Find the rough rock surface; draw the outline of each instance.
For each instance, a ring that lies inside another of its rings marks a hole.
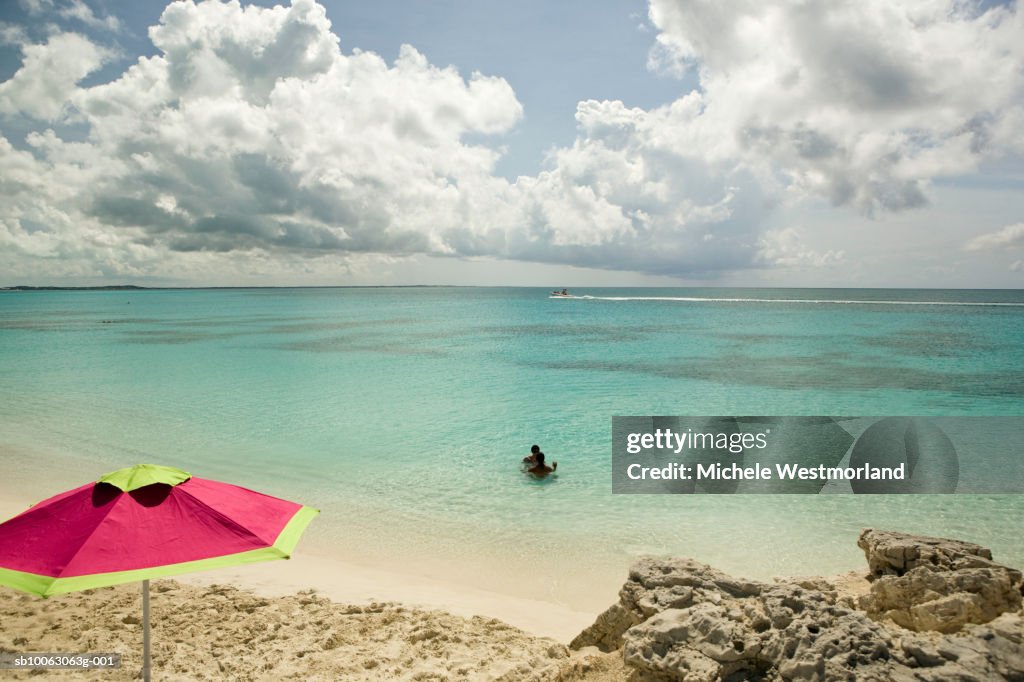
[[[858,544],[864,551],[874,579],[869,594],[861,599],[860,605],[874,619],[889,619],[906,628],[918,631],[956,632],[969,623],[984,624],[1003,614],[1020,610],[1022,601],[1022,576],[1020,571],[993,562],[990,550],[966,542],[867,529],[861,533]]]
[[[685,608],[709,595],[716,600],[718,594],[749,596],[758,594],[762,588],[759,584],[735,579],[717,570],[688,558],[645,558],[637,562],[630,570],[629,578],[620,591],[620,601],[598,616],[597,621],[573,640],[569,647],[576,649],[586,646],[595,646],[604,651],[621,648],[623,634],[630,628],[667,609]]]
[[[960,613],[933,607],[917,616],[921,620],[933,619],[939,631],[956,621],[959,633],[913,632],[889,621],[881,622],[852,607],[851,599],[839,596],[835,585],[821,579],[797,579],[770,584],[739,580],[693,560],[674,558],[644,558],[636,563],[620,593],[620,599],[569,645],[573,650],[592,645],[606,652],[621,648],[624,661],[632,671],[631,680],[935,680],[1024,680],[1024,623],[1020,611],[1019,572],[995,564],[987,550],[970,544],[924,538],[916,550],[911,535],[887,534],[888,540],[862,533],[868,545],[880,547],[877,558],[894,579],[919,571],[943,578],[942,585],[957,587],[953,595],[970,595],[988,607],[1003,597],[1012,604],[1005,585],[1017,586],[1017,607],[992,616],[984,626],[964,621]],[[900,593],[911,609],[937,601],[926,589],[919,593]]]
[[[902,575],[917,567],[926,567],[944,570],[956,570],[966,568],[986,568],[1000,565],[995,563],[990,550],[975,544],[957,540],[914,535],[900,532],[871,529],[863,529],[856,544],[865,552],[871,574],[877,577],[885,575]]]

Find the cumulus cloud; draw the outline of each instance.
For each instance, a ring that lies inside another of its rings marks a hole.
[[[678,76],[695,71],[700,87],[667,105],[648,110],[624,107],[620,102],[581,101],[576,113],[580,133],[573,146],[552,154],[553,169],[539,179],[560,182],[553,194],[584,193],[619,210],[615,220],[591,220],[585,232],[595,239],[612,239],[613,248],[603,255],[598,243],[570,257],[662,274],[699,274],[758,267],[822,267],[838,263],[842,252],[808,250],[792,229],[764,234],[770,213],[805,200],[823,199],[873,216],[925,205],[931,178],[972,172],[984,161],[1024,150],[1021,133],[1024,51],[1021,14],[1003,6],[975,12],[966,4],[935,1],[896,3],[886,0],[810,3],[787,0],[729,3],[694,0],[650,0],[650,20],[659,32],[648,66]]]
[[[54,60],[72,46],[85,53],[91,44],[77,34],[54,35],[46,45],[28,47],[22,69],[0,87],[2,109],[45,118],[56,118],[68,98],[89,131],[87,141],[71,142],[48,130],[28,135],[31,154],[0,145],[0,167],[5,167],[7,242],[27,253],[51,252],[54,235],[84,248],[83,230],[105,235],[101,249],[133,251],[136,257],[157,259],[166,253],[257,251],[285,253],[310,252],[444,253],[448,248],[440,232],[461,223],[462,185],[488,184],[496,153],[484,145],[463,143],[463,136],[507,131],[521,116],[522,108],[505,80],[476,74],[464,80],[454,69],[433,67],[413,48],[406,46],[392,66],[373,53],[342,54],[322,7],[308,0],[297,0],[289,7],[242,7],[237,3],[173,3],[149,33],[160,55],[140,59],[113,82],[64,92],[99,60],[77,58],[74,72]],[[54,85],[32,87],[48,59]]]
[[[619,101],[583,101],[577,106],[578,137],[572,147],[556,150],[549,160],[551,168],[534,179],[518,181],[519,201],[529,207],[522,219],[541,235],[546,254],[535,254],[538,259],[674,275],[708,275],[728,269],[748,267],[754,261],[757,245],[757,231],[769,200],[753,176],[730,159],[708,160],[690,147],[700,135],[699,127],[691,126],[698,114],[693,97],[685,97],[671,105],[650,111],[626,107]]]
[[[650,0],[651,21],[660,29],[651,65],[677,73],[693,69],[700,75],[700,118],[708,159],[727,155],[756,169],[765,184],[776,182],[791,196],[824,196],[836,205],[852,205],[866,212],[907,209],[925,203],[927,182],[937,176],[972,172],[983,160],[1024,148],[1020,128],[1024,21],[1015,7],[976,8],[976,4],[935,0],[895,3],[888,0],[844,0],[828,3],[795,1],[718,3],[707,0]]]
[[[813,3],[791,1],[723,3],[688,0],[650,0],[650,20],[659,31],[649,66],[679,76],[696,71],[700,87],[665,106],[647,110],[625,107],[619,102],[581,102],[576,112],[580,134],[573,146],[552,154],[553,169],[539,179],[558,179],[563,196],[570,187],[620,210],[616,220],[592,221],[586,233],[612,239],[608,254],[596,243],[571,258],[658,273],[700,275],[745,268],[772,267],[800,268],[832,266],[844,257],[841,251],[807,249],[794,229],[764,233],[771,211],[820,198],[873,216],[925,205],[932,178],[973,172],[984,161],[1024,151],[1021,131],[1024,52],[1022,15],[1012,6],[982,10],[968,4],[933,1],[894,3],[884,0]]]
[[[62,113],[66,104],[77,90],[76,84],[103,64],[113,54],[110,50],[96,45],[84,36],[74,33],[62,33],[50,37],[46,44],[22,45],[23,63],[20,69],[8,80],[0,84],[0,114],[22,113],[39,119],[56,120]]]
[[[572,250],[551,257],[664,274],[703,275],[746,268],[801,268],[833,266],[844,258],[842,251],[808,249],[796,229],[765,231],[774,210],[821,199],[872,216],[924,206],[932,178],[973,172],[985,161],[1024,151],[1020,124],[1024,121],[1024,52],[1022,15],[1012,7],[977,8],[972,4],[931,0],[909,3],[874,0],[821,3],[786,0],[728,3],[699,0],[650,0],[650,22],[659,30],[648,67],[677,76],[695,72],[700,86],[667,105],[648,110],[627,107],[616,101],[584,101],[576,108],[580,134],[572,147],[556,150],[549,159],[552,169],[537,178],[555,196],[584,195],[608,205],[602,219],[591,218],[584,232],[597,242]],[[552,229],[550,243],[557,246],[568,230]]]
[[[759,259],[771,265],[776,265],[789,268],[826,267],[842,263],[846,254],[840,250],[829,250],[822,252],[811,249],[804,244],[802,232],[794,228],[787,228],[780,230],[766,231],[760,241]]]
[[[313,262],[345,267],[418,254],[463,257],[479,256],[702,277],[748,268],[822,268],[841,262],[842,252],[810,249],[797,229],[766,231],[773,210],[819,197],[869,213],[912,208],[925,202],[930,178],[969,171],[988,158],[1023,151],[1021,16],[1011,7],[972,12],[967,5],[924,0],[907,5],[878,0],[824,5],[786,1],[737,3],[650,0],[650,22],[657,34],[651,67],[699,74],[699,88],[659,108],[631,108],[618,101],[583,100],[577,107],[578,136],[570,146],[553,149],[540,173],[510,181],[493,174],[499,153],[493,137],[513,130],[524,111],[504,78],[434,66],[412,46],[403,46],[394,63],[358,49],[345,52],[322,7],[311,0],[270,8],[188,0],[170,4],[148,34],[157,53],[138,60],[110,82],[81,88],[82,79],[110,59],[109,51],[77,33],[56,33],[43,44],[23,46],[23,65],[0,89],[0,114],[35,119],[25,143],[0,138],[0,267],[39,262],[86,274],[144,275],[173,269],[198,276],[214,267],[307,268]],[[58,5],[44,0],[22,0],[29,9],[62,12],[97,29],[103,22],[80,0]],[[69,121],[85,134],[63,134]]]
[[[1024,223],[1017,223],[1003,227],[997,231],[981,235],[970,240],[964,246],[965,250],[973,251],[999,249],[1018,246],[1024,246]]]

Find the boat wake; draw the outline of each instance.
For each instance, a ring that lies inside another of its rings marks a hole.
[[[747,303],[792,304],[845,305],[891,305],[914,306],[959,306],[982,307],[1024,307],[1024,302],[947,301],[910,301],[888,300],[846,299],[777,299],[732,297],[728,298],[708,297],[632,296],[553,295],[548,298],[580,300],[589,300],[623,302],[642,301],[660,301],[698,303]]]

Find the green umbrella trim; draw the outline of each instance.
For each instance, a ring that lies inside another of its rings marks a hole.
[[[223,556],[148,568],[61,578],[8,569],[0,567],[0,584],[33,594],[45,597],[57,594],[96,588],[199,571],[278,559],[288,559],[309,523],[319,514],[319,510],[303,506],[288,522],[272,546]]]
[[[97,482],[110,484],[125,492],[129,492],[150,485],[159,483],[174,486],[178,485],[191,478],[191,474],[176,468],[149,464],[140,464],[108,473],[102,476]]]

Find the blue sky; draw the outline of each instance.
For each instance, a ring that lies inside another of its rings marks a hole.
[[[1019,287],[1024,274],[1024,125],[1024,50],[1018,45],[1023,23],[1016,4],[946,2],[718,3],[678,0],[611,2],[399,2],[189,3],[20,0],[0,5],[0,195],[0,283],[261,284],[432,283],[483,284]]]

